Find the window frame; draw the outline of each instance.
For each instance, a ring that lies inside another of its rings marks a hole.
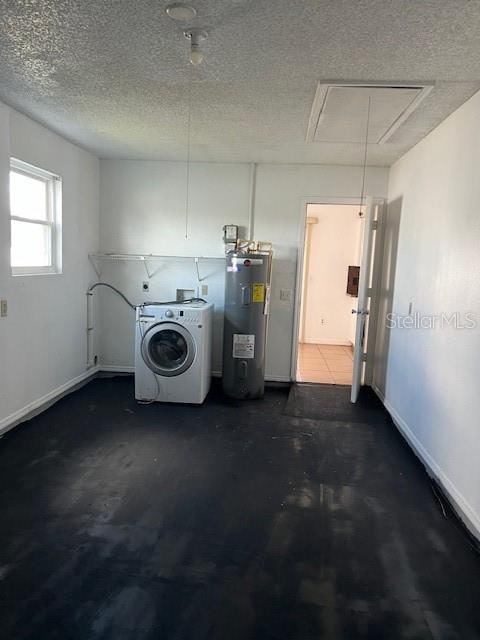
[[[60,176],[15,158],[11,156],[9,173],[14,172],[35,179],[43,181],[46,186],[46,210],[47,216],[45,220],[13,215],[11,211],[11,201],[9,196],[10,229],[12,221],[41,225],[49,229],[49,248],[50,264],[45,266],[12,266],[10,257],[11,272],[13,276],[62,274],[62,180]]]

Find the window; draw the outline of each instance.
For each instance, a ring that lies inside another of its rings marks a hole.
[[[56,175],[13,158],[10,162],[10,205],[11,227],[11,266],[13,275],[25,275],[61,273],[61,179]]]

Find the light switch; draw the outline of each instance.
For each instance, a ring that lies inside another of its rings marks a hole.
[[[2,299],[1,301],[0,299],[0,317],[6,317],[8,313],[8,306],[7,301],[6,299]]]

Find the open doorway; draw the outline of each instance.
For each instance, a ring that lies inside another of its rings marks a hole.
[[[303,274],[301,286],[301,297],[296,381],[344,385],[351,385],[355,339],[356,315],[351,312],[356,307],[359,277],[359,268],[362,250],[364,227],[364,218],[359,214],[359,205],[331,204],[308,204],[307,210],[303,259]]]

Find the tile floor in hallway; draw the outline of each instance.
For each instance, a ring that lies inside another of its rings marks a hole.
[[[350,385],[352,380],[353,352],[351,346],[335,345],[311,344],[303,343],[299,345],[297,381],[302,382],[311,382],[333,384]]]

